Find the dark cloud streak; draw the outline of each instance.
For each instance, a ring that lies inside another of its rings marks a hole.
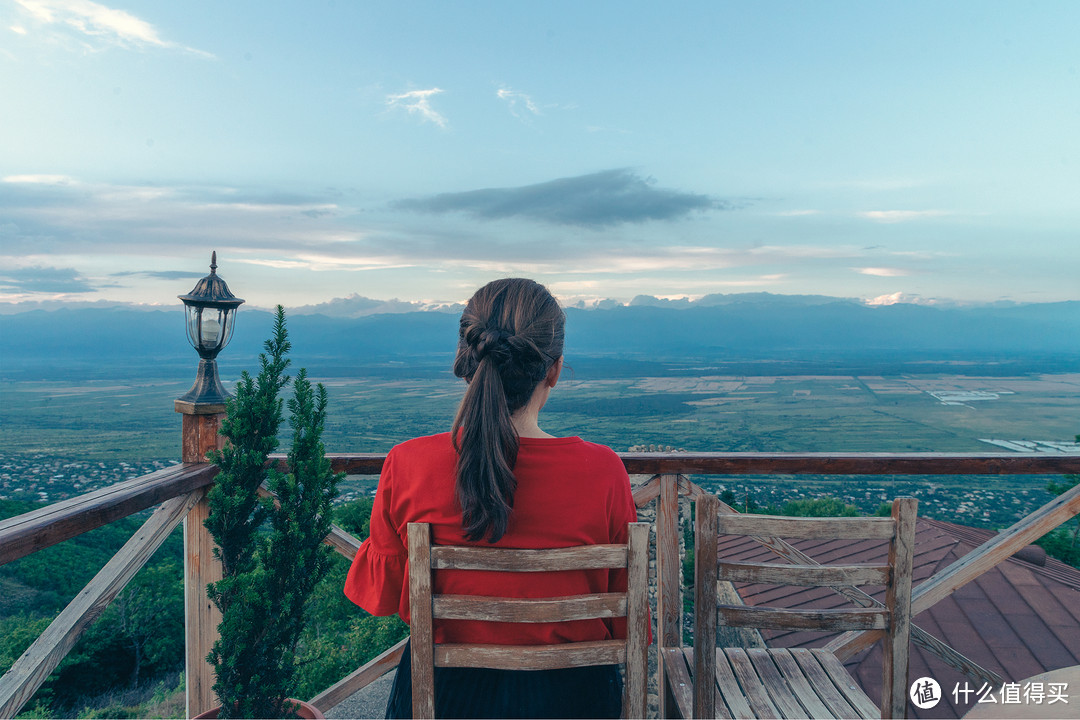
[[[598,228],[656,220],[665,221],[680,219],[696,211],[737,209],[740,204],[696,194],[654,187],[653,182],[627,169],[614,169],[586,175],[559,179],[537,184],[512,188],[491,188],[458,193],[445,193],[426,198],[407,199],[394,202],[391,207],[404,210],[431,213],[464,212],[483,219],[497,219],[521,217],[553,224]]]
[[[93,292],[96,288],[74,270],[70,268],[40,267],[30,267],[11,272],[0,274],[0,291],[24,293],[84,293]]]

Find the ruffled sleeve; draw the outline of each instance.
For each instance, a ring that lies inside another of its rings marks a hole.
[[[362,544],[351,565],[344,588],[345,595],[353,602],[373,615],[386,616],[398,612],[405,578],[407,551],[390,517],[391,500],[393,491],[393,451],[387,456],[379,481],[371,515],[369,536]]]

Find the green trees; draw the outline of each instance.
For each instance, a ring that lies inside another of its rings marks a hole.
[[[1037,543],[1045,549],[1049,555],[1075,567],[1080,567],[1080,516],[1076,516],[1059,527],[1043,536]],[[1080,480],[1080,475],[1066,475],[1061,483],[1050,481],[1046,487],[1047,491],[1056,496],[1063,494],[1073,488]],[[1080,443],[1080,435],[1076,435],[1076,441]]]
[[[327,394],[321,384],[314,390],[303,369],[297,374],[288,406],[293,433],[287,473],[267,466],[268,455],[277,448],[283,405],[278,393],[289,383],[287,354],[290,349],[283,310],[279,305],[272,337],[265,343],[257,378],[243,373],[221,431],[228,441],[224,450],[210,454],[221,470],[208,497],[211,513],[205,524],[218,544],[224,578],[208,588],[209,595],[221,611],[220,636],[208,657],[216,672],[214,690],[222,704],[220,717],[282,717],[288,704],[287,697],[296,694],[296,651],[304,625],[304,604],[329,567],[329,548],[321,544],[329,530],[339,477],[331,471],[321,439],[325,421]],[[258,495],[263,481],[278,500]]]

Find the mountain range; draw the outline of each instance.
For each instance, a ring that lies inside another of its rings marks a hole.
[[[1080,371],[1080,301],[1010,305],[956,306],[897,303],[872,307],[861,301],[823,296],[790,296],[763,293],[709,296],[696,301],[670,301],[641,295],[630,303],[594,303],[591,309],[567,307],[567,359],[578,368],[596,362],[665,363],[693,367],[753,362],[845,362],[903,364],[976,361],[983,364],[1046,361],[1056,370]],[[118,367],[137,374],[193,365],[195,354],[186,342],[182,306],[166,309],[135,306],[77,307],[0,313],[0,372],[3,376]],[[454,350],[460,306],[420,304],[352,297],[317,306],[287,310],[295,361],[312,369],[340,373],[359,368],[447,368]],[[220,356],[221,365],[250,368],[271,328],[272,314],[265,310],[241,307],[232,344]]]

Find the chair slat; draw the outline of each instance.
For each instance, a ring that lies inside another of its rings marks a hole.
[[[628,527],[627,566],[627,627],[623,714],[630,718],[645,717],[648,691],[648,655],[649,609],[648,603],[649,525],[645,523],[631,523]]]
[[[538,623],[620,617],[627,615],[627,599],[624,593],[600,593],[588,595],[530,599],[459,595],[435,595],[432,601],[432,616],[436,619],[446,619]]]
[[[434,685],[432,658],[433,630],[431,614],[431,572],[409,572],[411,619],[410,625],[412,666],[411,674],[412,684],[412,705],[415,718],[434,718],[434,695],[430,690]],[[426,568],[430,563],[430,528],[428,524],[409,523],[407,528],[409,556],[413,567]]]
[[[812,651],[804,648],[792,648],[790,652],[805,676],[823,702],[827,705],[831,712],[831,717],[838,718],[850,718],[863,717],[850,704],[835,686],[827,672],[823,669]]]
[[[499,548],[497,552],[491,552],[492,548],[467,546],[436,546],[431,548],[431,569],[482,570],[508,572],[530,572],[626,568],[627,550],[626,545],[589,545],[550,549],[517,549]]]
[[[681,718],[693,718],[693,700],[692,691],[693,685],[687,665],[687,661],[680,648],[668,648],[663,651],[665,661],[662,665],[668,681],[668,688]]]
[[[882,608],[859,608],[839,610],[785,610],[769,607],[718,605],[717,609],[721,624],[733,627],[750,627],[772,629],[795,629],[829,631],[886,629],[888,610]]]
[[[757,648],[744,650],[756,672],[757,676],[761,679],[774,704],[780,712],[780,716],[784,718],[801,718],[806,716],[806,712],[772,659],[772,653],[765,649]]]
[[[794,693],[805,710],[806,716],[818,720],[824,720],[834,718],[833,713],[821,700],[789,650],[780,648],[769,651],[780,672]]]
[[[737,720],[751,719],[757,717],[742,689],[724,650],[716,647],[715,652],[715,676],[719,694],[733,717]]]
[[[536,646],[464,644],[440,644],[434,646],[434,663],[436,667],[463,667],[526,670],[535,670],[623,663],[626,659],[626,645],[621,639]]]
[[[779,710],[772,701],[768,691],[743,648],[727,648],[724,652],[742,688],[743,693],[754,712],[756,718],[778,718],[782,717]]]
[[[825,670],[844,697],[860,714],[864,718],[873,718],[880,717],[880,711],[846,670],[835,655],[827,651],[817,649],[810,651]]]
[[[837,566],[803,565],[787,565],[772,563],[739,563],[722,561],[717,564],[718,579],[736,582],[765,583],[779,585],[812,586],[877,585],[888,585],[890,569],[888,565],[859,565]]]
[[[812,539],[891,539],[894,533],[894,524],[890,518],[867,517],[827,518],[786,517],[745,514],[722,514],[718,522],[720,534]]]

